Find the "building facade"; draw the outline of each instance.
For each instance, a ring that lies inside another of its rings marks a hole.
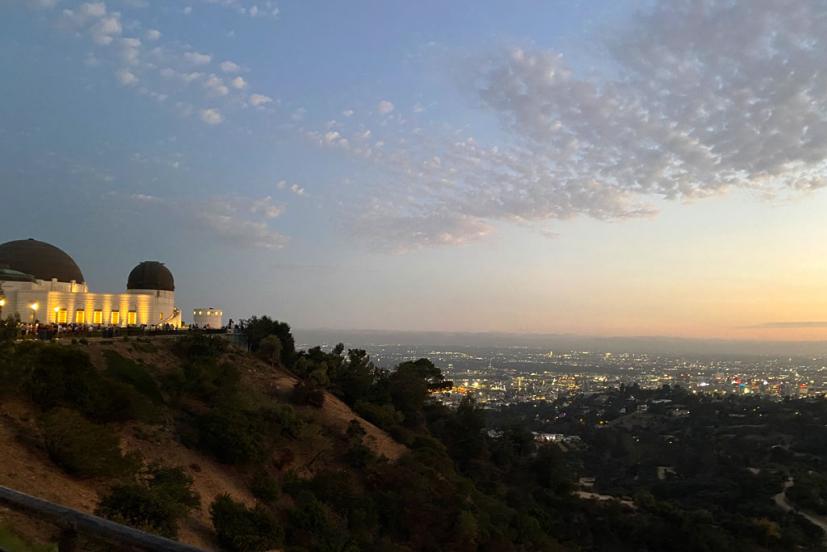
[[[193,326],[197,328],[212,329],[221,329],[223,326],[223,312],[219,309],[211,307],[207,308],[198,308],[193,310]]]
[[[81,270],[70,256],[53,245],[30,239],[8,242],[0,245],[0,317],[18,316],[21,322],[51,324],[75,324],[85,326],[107,326],[182,327],[181,313],[175,305],[174,282],[172,274],[161,262],[144,260],[129,273],[126,291],[121,293],[98,293],[90,291]]]

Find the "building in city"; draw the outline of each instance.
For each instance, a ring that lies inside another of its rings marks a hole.
[[[223,314],[222,310],[211,307],[206,308],[198,308],[193,310],[193,327],[208,329],[219,329],[223,327],[223,322],[222,320]]]
[[[180,310],[175,306],[175,288],[173,275],[164,264],[156,261],[142,261],[129,274],[125,293],[99,293],[90,291],[83,274],[73,259],[62,250],[50,244],[32,239],[0,243],[0,317],[17,316],[23,322],[36,322],[54,324],[74,324],[90,326],[109,326],[180,327],[182,323]]]

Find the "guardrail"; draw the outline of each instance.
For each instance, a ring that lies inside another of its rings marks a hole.
[[[77,540],[79,535],[114,545],[126,550],[168,552],[204,552],[202,549],[151,534],[89,514],[16,491],[0,485],[0,504],[12,509],[46,521],[58,527],[61,532],[58,544],[58,552],[78,552]]]

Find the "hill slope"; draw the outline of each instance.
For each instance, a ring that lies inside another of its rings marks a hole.
[[[198,495],[200,504],[180,522],[178,537],[181,541],[205,547],[215,547],[209,508],[216,497],[226,494],[235,500],[252,506],[256,501],[250,489],[249,476],[242,467],[224,464],[189,443],[182,443],[178,419],[208,406],[185,399],[180,406],[170,406],[158,423],[131,421],[106,424],[117,433],[123,453],[137,452],[145,465],[156,463],[181,467],[192,480],[192,490]],[[74,476],[67,473],[51,459],[41,440],[40,409],[28,399],[6,395],[0,403],[0,448],[3,464],[0,470],[0,484],[20,491],[87,512],[93,513],[111,483],[107,478]],[[301,477],[309,477],[318,471],[336,465],[336,439],[344,436],[350,423],[355,419],[365,431],[364,444],[379,456],[395,462],[407,449],[374,425],[358,416],[336,396],[326,392],[322,407],[295,406],[298,415],[314,429],[273,452],[280,460],[274,476],[282,476],[289,471]],[[84,345],[64,345],[86,353],[97,371],[103,373],[110,369],[112,362],[127,362],[146,368],[158,382],[181,372],[186,361],[172,351],[175,340],[160,338],[146,341],[94,340]],[[298,379],[279,366],[271,366],[236,348],[231,348],[216,359],[217,363],[230,363],[239,371],[241,389],[273,402],[286,404]],[[26,523],[15,515],[15,525],[25,529]],[[28,529],[40,531],[40,526],[31,525]],[[0,519],[10,513],[0,511]]]

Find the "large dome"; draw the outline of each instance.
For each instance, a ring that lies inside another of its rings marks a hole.
[[[127,289],[132,290],[157,290],[174,291],[174,279],[172,274],[163,263],[155,261],[144,261],[135,267],[129,274],[127,285]]]
[[[71,257],[60,249],[50,244],[32,239],[6,242],[0,245],[0,266],[4,266],[12,270],[27,274],[41,280],[50,280],[54,278],[62,282],[70,282],[85,283],[84,277],[79,267]]]

